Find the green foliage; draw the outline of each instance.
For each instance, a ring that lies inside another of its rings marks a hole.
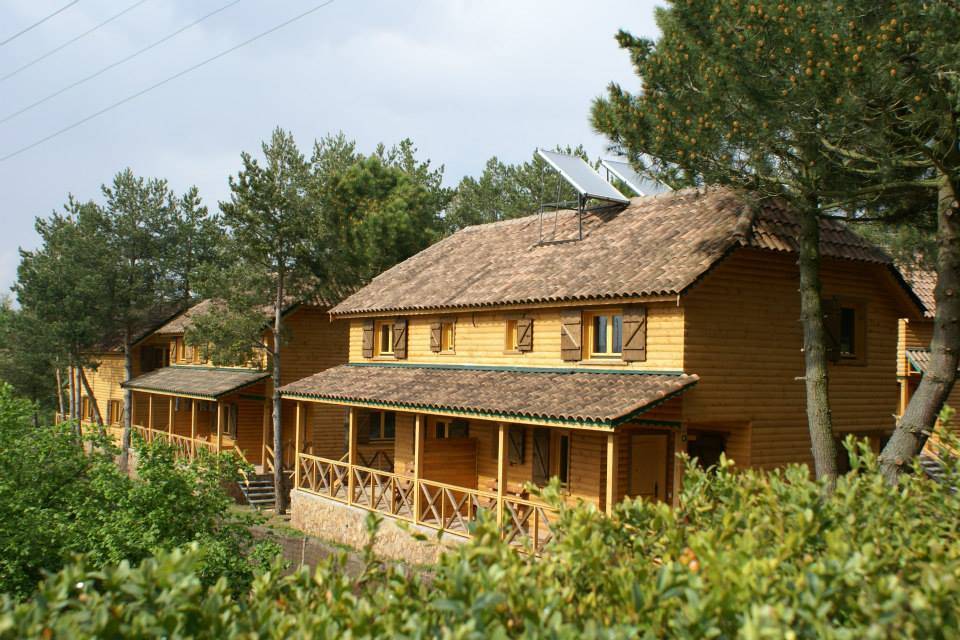
[[[933,483],[919,474],[904,477],[893,490],[879,475],[875,456],[849,439],[853,472],[839,479],[832,495],[826,496],[803,465],[768,473],[754,470],[734,471],[726,459],[710,472],[688,465],[680,509],[642,501],[624,501],[610,519],[591,507],[568,509],[561,514],[560,537],[539,560],[532,560],[503,545],[489,521],[481,522],[475,540],[445,555],[430,576],[397,565],[380,563],[368,553],[362,574],[349,576],[342,554],[323,562],[313,575],[304,570],[283,578],[278,567],[257,577],[245,595],[232,595],[226,580],[205,586],[200,578],[202,554],[192,549],[159,554],[134,568],[127,564],[98,570],[80,562],[51,577],[29,603],[5,602],[0,613],[0,637],[64,637],[144,636],[215,638],[266,637],[434,637],[467,638],[540,637],[577,638],[823,638],[954,637],[960,630],[960,545],[955,530],[960,498],[953,489],[960,477],[955,464],[946,471],[947,484]]]
[[[92,436],[86,446],[92,450],[87,455],[68,425],[32,427],[33,404],[15,397],[9,385],[0,385],[0,465],[5,470],[0,476],[0,544],[0,590],[21,597],[31,593],[45,572],[57,571],[76,554],[86,554],[87,566],[115,564],[125,559],[137,563],[157,551],[196,542],[204,557],[198,575],[207,585],[226,575],[234,587],[242,589],[251,577],[253,567],[243,554],[253,545],[246,522],[230,513],[231,500],[223,491],[223,483],[236,480],[239,464],[231,457],[202,457],[187,467],[176,463],[172,449],[158,443],[138,446],[139,463],[135,480],[120,473],[114,462],[116,451],[103,436]]]
[[[576,192],[551,169],[546,164],[538,155],[534,154],[529,161],[514,165],[506,164],[494,156],[488,160],[479,178],[468,176],[463,178],[458,185],[445,215],[444,221],[447,232],[452,232],[467,226],[526,216],[538,212],[541,204],[576,201]],[[576,155],[589,162],[590,160],[582,146],[572,147],[556,147],[556,151]]]

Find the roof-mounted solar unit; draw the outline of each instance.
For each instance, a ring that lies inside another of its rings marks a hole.
[[[629,204],[629,199],[603,178],[581,158],[572,155],[538,149],[537,153],[553,170],[577,192],[577,207],[579,222],[579,240],[583,237],[582,220],[587,201],[591,199],[618,204]],[[540,219],[540,243],[544,244],[543,229],[543,215],[547,207],[557,212],[569,204],[561,202],[551,203],[543,203],[541,194]],[[554,223],[554,230],[556,230],[557,217],[555,212]],[[559,179],[557,189],[559,198]]]
[[[643,176],[636,172],[630,164],[626,162],[604,159],[600,164],[606,169],[608,179],[611,174],[622,181],[639,196],[645,196],[654,195],[672,190],[669,186],[658,181]]]

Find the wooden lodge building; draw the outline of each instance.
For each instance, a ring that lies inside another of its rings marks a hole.
[[[113,434],[118,435],[122,429],[123,387],[131,389],[133,401],[132,419],[134,431],[149,440],[160,436],[171,442],[182,455],[192,458],[201,448],[213,452],[234,451],[261,472],[272,470],[274,455],[272,444],[272,382],[265,353],[256,356],[244,367],[216,367],[205,359],[201,349],[186,344],[184,337],[196,316],[216,312],[215,304],[206,299],[171,318],[138,341],[134,350],[134,374],[130,382],[123,382],[123,358],[121,353],[118,361],[101,359],[99,367],[88,375],[103,415]],[[342,322],[331,322],[326,307],[298,304],[285,310],[285,324],[290,338],[281,346],[282,380],[289,383],[347,360],[347,325]],[[310,426],[320,435],[343,427],[343,410],[315,411]],[[295,405],[291,402],[283,411],[285,441],[283,454],[288,468],[293,467]],[[313,449],[308,436],[301,445],[307,452]]]
[[[381,551],[410,556],[392,522],[405,521],[463,537],[479,509],[491,510],[509,541],[532,540],[535,547],[549,539],[552,512],[525,491],[527,481],[542,485],[555,476],[567,501],[583,500],[607,511],[626,495],[675,503],[682,477],[674,454],[684,451],[708,464],[724,453],[742,467],[772,468],[792,462],[812,463],[805,410],[795,219],[777,203],[754,210],[732,191],[713,187],[635,198],[627,205],[587,211],[581,221],[576,211],[530,217],[465,228],[387,271],[331,310],[332,317],[349,321],[349,361],[283,386],[281,391],[303,423],[329,406],[348,411],[347,437],[338,423],[331,434],[297,428],[296,487],[291,498],[294,526],[351,544],[362,540],[362,514],[371,510],[387,515]],[[822,223],[822,281],[831,338],[830,391],[836,436],[854,433],[878,442],[892,431],[897,409],[897,328],[899,319],[921,320],[923,308],[887,255],[834,220]]]

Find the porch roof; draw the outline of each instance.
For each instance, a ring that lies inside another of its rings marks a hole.
[[[914,370],[918,373],[922,374],[926,373],[930,363],[931,353],[929,349],[923,348],[909,348],[905,350],[907,359]],[[960,368],[958,368],[958,373],[960,373]]]
[[[171,395],[182,395],[214,400],[267,378],[270,374],[264,371],[191,366],[181,366],[173,365],[148,372],[122,384],[123,387],[141,391],[148,391]]]
[[[589,372],[578,369],[527,369],[496,367],[405,365],[380,363],[340,365],[284,386],[280,390],[283,397],[321,400],[338,404],[386,406],[415,411],[436,411],[495,419],[569,423],[597,427],[615,427],[693,386],[700,379],[695,375],[663,373]]]

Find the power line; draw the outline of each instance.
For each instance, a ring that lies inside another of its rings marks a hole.
[[[57,15],[78,2],[80,0],[74,0],[66,5],[9,37],[6,40],[0,41],[0,46],[3,46]]]
[[[336,0],[327,0],[310,9],[274,26],[267,30],[162,80],[142,90],[128,96],[51,134],[0,158],[0,164],[14,157],[69,131],[145,94],[254,42],[299,20],[333,3]]]
[[[0,124],[5,123],[22,114],[64,93],[95,78],[112,69],[127,62],[152,49],[170,40],[181,33],[199,24],[205,20],[237,4],[243,0],[233,0],[205,15],[131,54],[102,68],[97,71],[74,82],[0,119]]]
[[[1,83],[67,47],[103,27],[147,1],[148,0],[138,0],[138,1],[75,37],[52,49],[40,56],[10,72],[0,78]]]

